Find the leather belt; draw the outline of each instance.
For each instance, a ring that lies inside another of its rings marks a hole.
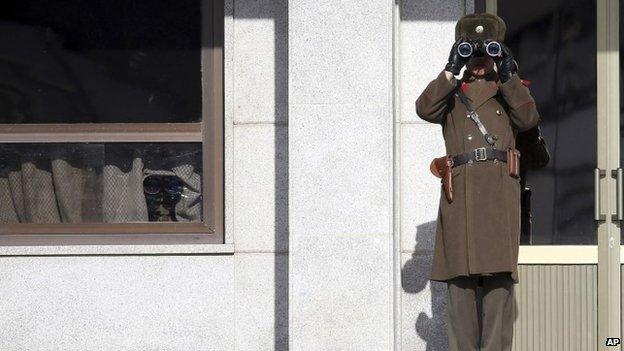
[[[507,151],[493,148],[485,147],[480,147],[464,153],[456,155],[452,157],[453,163],[453,167],[458,166],[465,163],[469,163],[481,161],[492,160],[496,159],[503,162],[507,162]]]

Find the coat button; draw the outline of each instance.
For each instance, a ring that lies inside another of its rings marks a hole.
[[[472,135],[470,134],[467,135],[467,140],[472,140]]]
[[[500,116],[502,114],[500,110],[498,108],[496,111],[496,114]]]

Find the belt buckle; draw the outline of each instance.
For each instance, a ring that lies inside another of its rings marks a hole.
[[[486,151],[485,147],[482,147],[474,149],[474,152],[476,161],[485,161],[487,158]]]

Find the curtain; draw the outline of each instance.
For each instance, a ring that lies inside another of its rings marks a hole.
[[[116,223],[127,222],[148,222],[148,213],[142,182],[148,175],[157,174],[179,177],[183,184],[181,200],[174,206],[178,221],[201,221],[201,198],[200,151],[183,144],[58,144],[17,146],[5,144],[0,151],[0,223],[67,223],[100,222]]]

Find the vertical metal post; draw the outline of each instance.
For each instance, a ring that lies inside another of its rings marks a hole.
[[[619,25],[619,0],[596,1],[597,7],[597,135],[598,169],[613,170],[619,168],[619,122]],[[619,223],[611,216],[606,216],[605,221],[598,224],[598,337],[597,344],[598,350],[607,350],[613,348],[605,346],[606,338],[611,337],[620,337],[621,332],[620,275],[620,234]],[[600,192],[601,205],[605,212],[612,214],[616,212],[616,179],[612,177],[604,177]]]

